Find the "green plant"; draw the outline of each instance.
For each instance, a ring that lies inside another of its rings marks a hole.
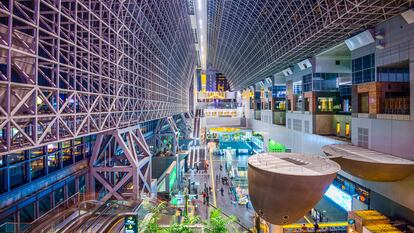
[[[231,228],[231,232],[239,232],[232,223],[236,222],[237,220],[235,216],[223,217],[221,210],[222,209],[215,209],[210,212],[210,217],[208,221],[204,222],[205,228],[205,232],[208,233],[230,233],[229,228]]]
[[[143,225],[144,225],[143,230],[144,228],[143,233],[151,233],[160,232],[161,229],[158,223],[158,222],[160,218],[161,211],[166,207],[166,203],[165,202],[161,202],[161,203],[154,207],[150,209],[151,217],[146,220]]]
[[[188,217],[185,217],[183,222],[181,223],[175,223],[171,225],[167,228],[163,229],[162,233],[192,233],[196,232],[189,226],[194,225],[200,222],[200,217],[198,216],[190,216],[192,217],[186,216]]]

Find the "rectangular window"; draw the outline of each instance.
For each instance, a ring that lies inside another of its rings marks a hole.
[[[39,216],[41,216],[46,213],[51,209],[50,197],[50,193],[48,193],[48,194],[44,196],[39,199]]]
[[[10,182],[10,188],[12,189],[20,186],[24,184],[28,181],[27,170],[26,168],[27,164],[25,163],[21,163],[17,165],[10,166],[9,170]]]
[[[49,173],[51,173],[59,169],[60,167],[59,156],[59,152],[51,154],[48,155],[48,167]]]
[[[355,84],[362,83],[371,82],[375,81],[375,56],[374,54],[371,54],[358,58],[352,60],[352,83]]]
[[[45,175],[46,174],[45,170],[44,161],[44,157],[43,157],[33,160],[30,162],[31,166],[31,179],[34,180],[39,178]]]
[[[64,188],[63,186],[59,188],[53,192],[54,196],[54,206],[56,206],[64,201]]]
[[[321,112],[332,112],[333,110],[333,98],[331,97],[318,97],[318,111]]]

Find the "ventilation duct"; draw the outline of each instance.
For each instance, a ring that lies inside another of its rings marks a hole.
[[[357,49],[372,43],[375,42],[374,38],[370,30],[366,30],[366,31],[360,33],[346,40],[345,41],[346,44],[350,51]]]

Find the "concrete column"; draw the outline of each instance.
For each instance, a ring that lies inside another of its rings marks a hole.
[[[410,111],[411,121],[414,121],[414,60],[411,60],[410,63],[409,71],[410,77]]]
[[[270,226],[269,233],[283,233],[283,227],[281,225],[277,225],[269,224]]]

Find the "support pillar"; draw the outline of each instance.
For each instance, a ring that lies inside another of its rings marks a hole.
[[[92,152],[92,156],[90,162],[90,189],[93,199],[104,201],[111,199],[124,200],[131,196],[135,200],[139,198],[145,193],[150,193],[151,169],[151,153],[143,135],[138,125],[137,126],[114,130],[100,134],[98,136]],[[101,191],[104,195],[100,198]],[[132,194],[130,188],[132,186]]]

